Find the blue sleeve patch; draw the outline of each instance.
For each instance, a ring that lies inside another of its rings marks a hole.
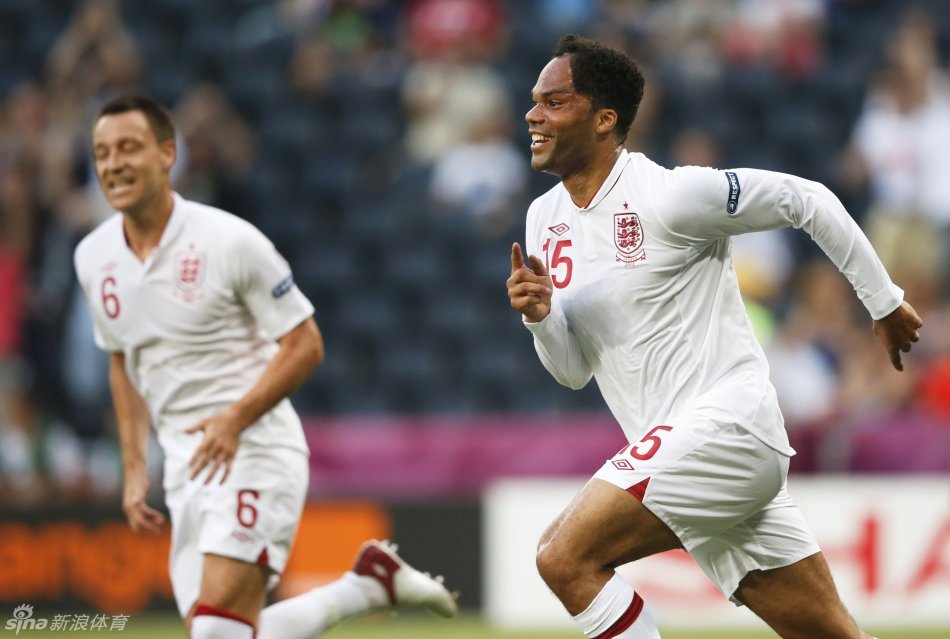
[[[738,177],[736,173],[731,171],[726,171],[725,174],[729,183],[729,195],[726,208],[729,215],[735,214],[738,208],[739,200],[741,189]]]
[[[290,274],[272,289],[272,294],[273,298],[277,299],[283,296],[293,289],[294,285],[294,282],[292,274]]]

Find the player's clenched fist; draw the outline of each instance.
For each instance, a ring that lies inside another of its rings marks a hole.
[[[544,319],[550,312],[551,307],[552,285],[551,279],[541,260],[535,256],[529,256],[530,268],[525,262],[521,247],[517,242],[512,245],[511,260],[511,275],[507,281],[508,292],[512,308],[520,312],[531,322],[538,322]]]

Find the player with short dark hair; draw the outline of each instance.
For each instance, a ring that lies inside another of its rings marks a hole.
[[[525,253],[516,242],[511,252],[510,303],[522,315],[543,365],[562,385],[581,389],[593,377],[630,443],[600,469],[542,536],[537,556],[538,572],[590,638],[654,639],[660,636],[647,604],[615,571],[616,566],[667,550],[684,547],[728,598],[750,608],[784,638],[867,639],[842,604],[821,551],[785,486],[791,449],[764,355],[752,332],[730,256],[731,235],[790,226],[805,229],[848,279],[867,309],[894,367],[902,371],[901,357],[919,338],[920,318],[889,278],[871,245],[836,197],[825,186],[789,175],[758,170],[685,167],[669,170],[621,147],[643,92],[643,77],[632,58],[594,41],[568,35],[560,41],[532,91],[533,107],[525,114],[531,137],[531,167],[560,176],[561,183],[534,201],[527,213]]]
[[[447,617],[457,613],[456,601],[440,582],[406,564],[389,543],[370,541],[362,548],[353,569],[334,582],[264,609],[266,594],[284,569],[306,499],[309,474],[308,450],[299,418],[287,398],[324,359],[324,345],[310,303],[295,285],[289,266],[267,238],[248,223],[228,213],[187,200],[172,191],[169,176],[177,151],[172,120],[166,109],[148,97],[120,97],[103,106],[93,123],[92,150],[99,183],[110,205],[118,212],[86,236],[75,251],[75,269],[93,315],[96,343],[110,353],[110,380],[117,417],[124,472],[123,508],[133,530],[158,532],[165,517],[146,503],[149,484],[146,461],[149,426],[154,426],[165,456],[164,489],[173,527],[170,572],[176,602],[193,639],[304,639],[317,637],[341,620],[374,610],[398,606],[421,606]]]

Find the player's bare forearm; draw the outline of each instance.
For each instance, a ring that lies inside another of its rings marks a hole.
[[[279,350],[252,389],[229,409],[242,426],[242,430],[254,422],[270,410],[280,401],[294,392],[312,373],[322,361],[324,357],[324,346],[322,336],[315,321],[311,316],[278,340]]]
[[[924,323],[911,305],[905,301],[896,309],[888,315],[873,322],[874,333],[880,338],[890,358],[892,365],[899,371],[903,371],[903,364],[901,360],[901,352],[908,353],[911,349],[911,344],[919,341],[919,330]]]
[[[148,433],[150,424],[149,413],[146,403],[132,384],[125,370],[125,359],[123,353],[110,353],[110,362],[109,379],[118,426],[118,432],[124,469],[126,474],[146,464]]]
[[[159,532],[164,522],[164,515],[146,505],[149,483],[147,464],[147,446],[150,423],[148,409],[144,400],[132,384],[125,370],[125,362],[123,353],[111,353],[109,379],[117,418],[124,477],[123,508],[130,526],[136,532]]]

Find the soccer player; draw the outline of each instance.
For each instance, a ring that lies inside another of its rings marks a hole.
[[[825,186],[789,175],[758,170],[685,167],[669,170],[622,146],[643,94],[644,78],[632,58],[599,43],[568,34],[560,40],[531,93],[534,106],[527,112],[532,168],[560,176],[561,182],[529,206],[525,251],[513,244],[508,289],[511,306],[522,314],[544,367],[562,384],[578,390],[593,377],[630,443],[595,474],[541,538],[536,563],[543,579],[589,637],[639,639],[660,637],[646,602],[615,571],[616,566],[674,548],[685,548],[726,596],[756,613],[783,638],[866,639],[840,600],[823,556],[785,485],[791,450],[762,351],[753,337],[730,258],[730,235],[789,226],[803,228],[846,276],[865,305],[894,367],[902,371],[901,354],[917,341],[921,320],[888,276],[869,243],[834,195]]]
[[[93,315],[96,343],[110,353],[110,380],[118,422],[124,472],[123,507],[132,530],[157,532],[165,517],[147,504],[146,442],[150,424],[154,425],[165,456],[164,485],[172,527],[170,571],[176,603],[193,639],[225,638],[300,639],[318,637],[336,622],[367,611],[405,605],[424,607],[446,617],[457,613],[456,602],[440,581],[409,567],[388,543],[372,541],[364,545],[352,569],[335,582],[262,610],[268,588],[274,585],[286,563],[305,500],[309,476],[308,453],[300,421],[289,401],[289,396],[324,358],[324,347],[311,304],[296,287],[287,263],[258,229],[228,213],[187,200],[172,191],[168,175],[176,159],[174,126],[169,111],[148,97],[124,96],[106,103],[95,118],[92,134],[94,163],[102,191],[117,213],[89,234],[75,250],[75,268]]]

